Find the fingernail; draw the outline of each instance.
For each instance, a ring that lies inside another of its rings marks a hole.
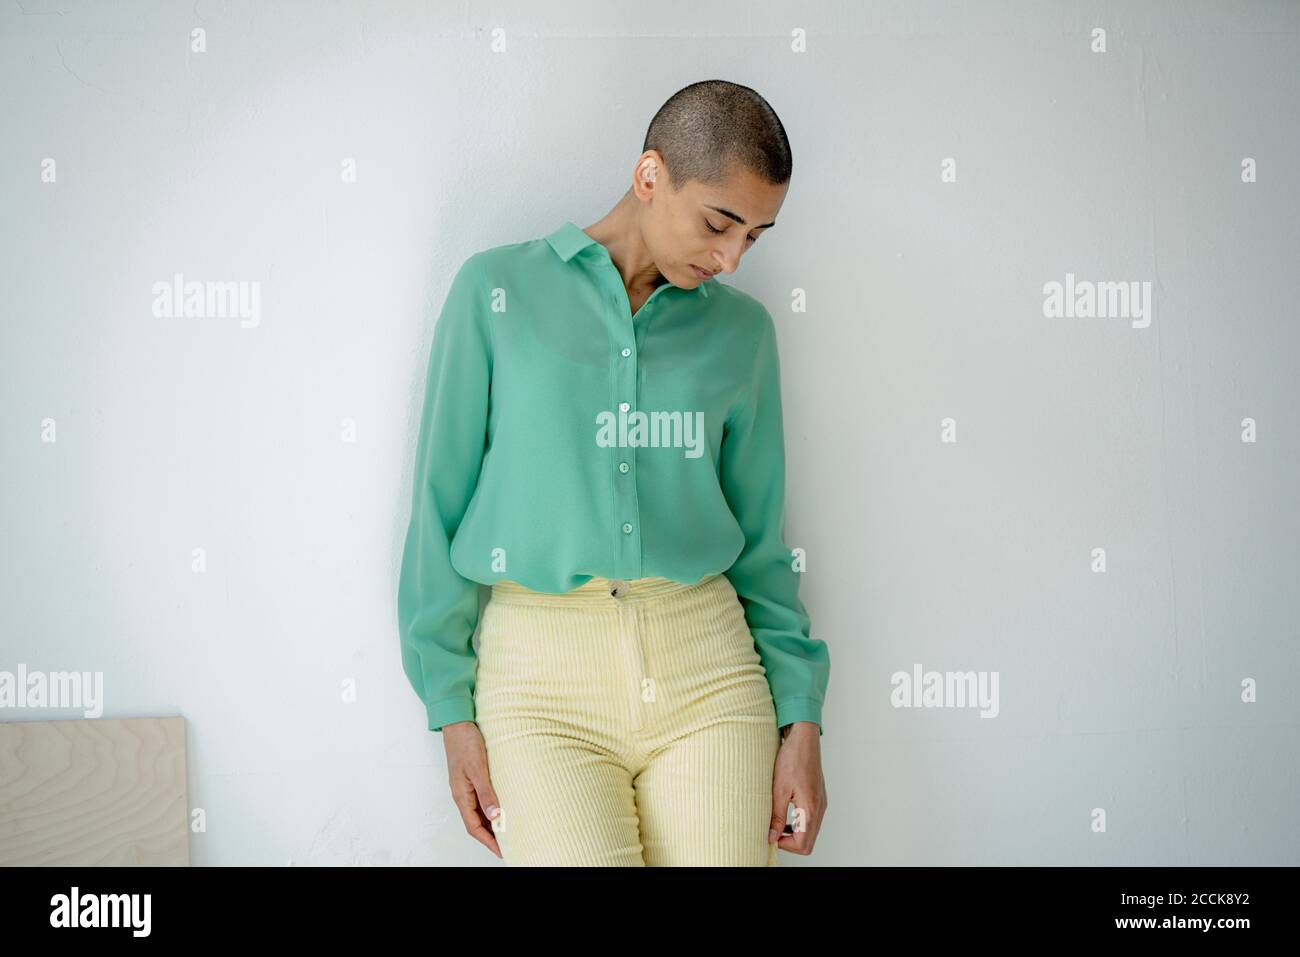
[[[485,811],[490,820],[494,818],[499,810],[498,806],[494,805],[488,805]]]
[[[771,829],[769,832],[769,843],[776,843],[781,833],[775,829]]]

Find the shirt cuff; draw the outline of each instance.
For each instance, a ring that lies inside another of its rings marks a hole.
[[[454,697],[427,704],[428,724],[429,730],[441,732],[444,725],[465,721],[473,721],[475,717],[475,709],[473,697]]]
[[[788,698],[775,702],[776,722],[779,729],[795,722],[805,721],[815,723],[819,729],[819,736],[824,733],[822,726],[822,702],[814,698],[805,698]]]

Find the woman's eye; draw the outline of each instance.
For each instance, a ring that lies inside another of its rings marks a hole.
[[[715,227],[706,218],[705,225],[711,233],[718,234],[725,232],[725,229],[719,229]],[[751,243],[756,242],[758,237],[751,235],[746,236],[747,241]]]

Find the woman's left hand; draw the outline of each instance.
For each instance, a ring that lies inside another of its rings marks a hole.
[[[769,842],[793,853],[807,855],[811,853],[827,807],[828,801],[820,759],[820,730],[816,723],[804,721],[791,724],[784,731],[785,736],[777,755],[773,777],[773,803]],[[796,807],[793,825],[786,825],[788,806],[792,802]],[[789,828],[794,833],[785,833]]]

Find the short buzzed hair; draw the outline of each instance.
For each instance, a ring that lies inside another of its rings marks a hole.
[[[705,80],[684,87],[667,100],[651,120],[642,150],[656,149],[665,159],[675,192],[692,179],[711,186],[721,185],[735,162],[774,185],[788,183],[792,172],[792,156],[789,142],[780,119],[764,98],[751,88],[723,80]]]

